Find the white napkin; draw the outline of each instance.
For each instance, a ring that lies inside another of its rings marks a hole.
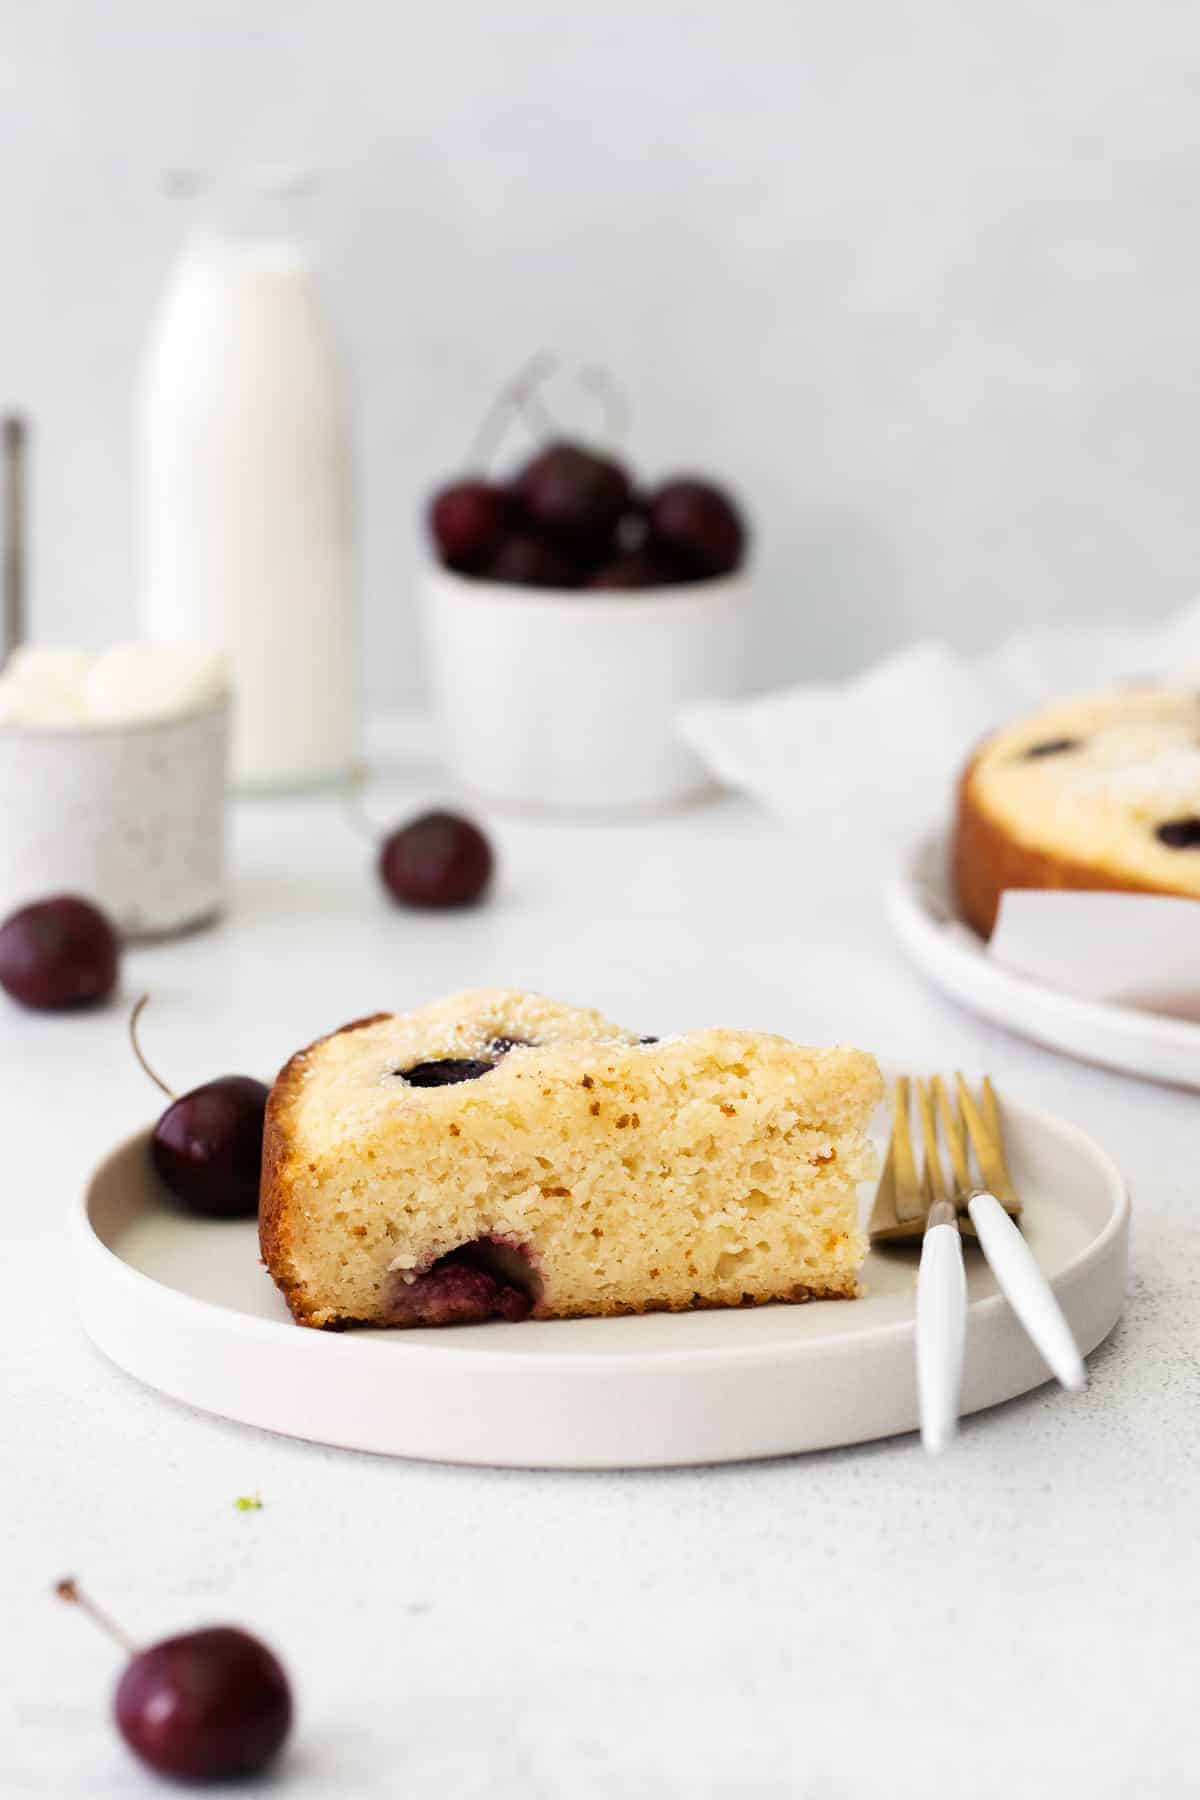
[[[973,745],[995,726],[1049,698],[1099,691],[1122,677],[1162,675],[1176,681],[1200,680],[1200,600],[1172,619],[1142,631],[1109,627],[1056,629],[1020,634],[984,657],[965,657],[941,642],[923,641],[891,655],[846,684],[798,685],[747,700],[694,703],[679,716],[683,736],[722,780],[749,793],[787,824],[802,828],[812,845],[835,845],[848,831],[878,846],[881,878],[900,852],[950,816],[955,779]],[[1200,906],[1148,896],[1111,896],[1109,906],[1096,908],[1093,896],[1055,893],[1010,913],[992,947],[1009,965],[1068,990],[1163,1011],[1192,1013],[1200,990]],[[1074,936],[1077,948],[1069,959],[1060,953]]]
[[[679,726],[687,741],[725,783],[746,791],[786,822],[820,828],[842,812],[895,847],[948,814],[954,779],[972,746],[992,728],[1048,698],[1098,691],[1125,675],[1157,675],[1200,680],[1200,606],[1199,600],[1176,617],[1147,631],[1100,628],[1051,629],[1018,635],[992,653],[976,658],[962,656],[940,641],[922,641],[889,656],[846,684],[798,685],[745,700],[692,703],[680,713]]]

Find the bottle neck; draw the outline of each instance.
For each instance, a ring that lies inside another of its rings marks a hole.
[[[304,245],[312,180],[299,171],[264,171],[229,181],[191,176],[179,179],[173,190],[186,205],[189,246],[208,253],[241,253],[281,267],[306,264]]]

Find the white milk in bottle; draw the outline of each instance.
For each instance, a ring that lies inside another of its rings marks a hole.
[[[262,212],[283,208],[283,189],[268,198],[260,188],[249,229],[202,219],[195,225],[175,264],[150,337],[142,372],[138,427],[143,629],[152,639],[210,641],[225,647],[235,689],[233,777],[240,788],[298,788],[345,778],[356,754],[356,645],[349,402],[343,364],[309,262],[291,233],[263,221]]]

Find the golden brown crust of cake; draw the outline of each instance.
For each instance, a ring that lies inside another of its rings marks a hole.
[[[1024,843],[1015,833],[993,818],[982,803],[975,777],[991,738],[975,752],[959,779],[951,853],[952,881],[963,917],[982,937],[989,938],[994,930],[1002,894],[1006,889],[1033,889],[1167,893],[1186,891],[1140,881],[1101,862],[1089,863]]]
[[[959,780],[951,871],[964,917],[985,937],[993,932],[1002,893],[1007,889],[1094,890],[1175,896],[1200,901],[1200,689],[1185,679],[1129,681],[1102,692],[1055,699],[1004,724],[977,747]]]
[[[290,1238],[290,1203],[294,1158],[288,1121],[308,1057],[333,1038],[365,1028],[392,1016],[384,1011],[360,1017],[330,1032],[294,1054],[280,1072],[270,1092],[266,1109],[259,1209],[259,1240],[261,1257],[299,1323],[315,1323],[307,1316],[293,1262]]]

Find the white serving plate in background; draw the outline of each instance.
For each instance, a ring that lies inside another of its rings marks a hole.
[[[988,957],[986,942],[961,919],[949,881],[945,834],[934,831],[907,852],[888,885],[886,903],[889,920],[903,947],[923,973],[946,993],[977,1014],[1044,1045],[1084,1061],[1164,1082],[1200,1089],[1200,1024],[1127,1006],[1080,998],[1010,971]]]
[[[79,1209],[75,1232],[82,1321],[93,1342],[121,1368],[173,1398],[239,1422],[335,1446],[438,1461],[541,1468],[625,1468],[735,1461],[851,1444],[912,1430],[917,1420],[913,1349],[914,1252],[872,1252],[865,1269],[866,1296],[856,1301],[620,1318],[333,1334],[297,1327],[258,1260],[255,1222],[212,1222],[186,1217],[172,1207],[152,1171],[145,1132],[119,1146],[96,1170]],[[1109,1334],[1121,1310],[1127,1274],[1129,1204],[1122,1176],[1106,1154],[1077,1128],[1033,1109],[1005,1102],[1007,1139],[1030,1242],[1086,1355]],[[963,1412],[974,1412],[1038,1387],[1049,1375],[975,1252],[971,1251]]]

